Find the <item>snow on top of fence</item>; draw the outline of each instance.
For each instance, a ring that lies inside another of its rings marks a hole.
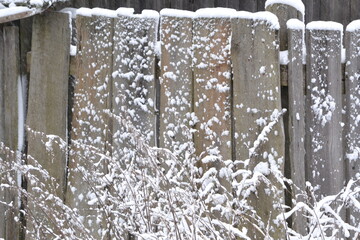
[[[235,9],[227,8],[203,8],[196,11],[195,14],[197,18],[228,18],[232,16],[236,11]]]
[[[159,12],[158,12],[154,10],[143,10],[141,14],[141,17],[146,18],[155,19],[159,19]]]
[[[102,16],[106,17],[113,18],[117,17],[117,12],[115,10],[111,10],[102,8],[93,8],[92,11],[92,15],[95,16]]]
[[[132,16],[134,13],[134,8],[118,8],[116,11],[118,16]]]
[[[268,23],[272,29],[280,29],[280,25],[278,19],[276,15],[270,12],[262,11],[253,13],[251,12],[243,11],[239,11],[232,15],[232,18],[236,18],[249,19],[256,21],[264,21]]]
[[[265,8],[266,8],[271,5],[276,4],[283,4],[291,6],[298,10],[298,11],[302,13],[303,17],[305,14],[305,7],[302,1],[300,0],[267,0],[265,3]]]
[[[288,29],[297,30],[303,30],[305,29],[305,25],[304,22],[301,21],[297,19],[291,19],[289,20],[288,20],[286,24]]]
[[[35,9],[31,9],[27,7],[9,7],[11,8],[6,8],[0,9],[0,17],[6,17],[17,14],[23,13],[29,11],[35,11]]]
[[[88,8],[80,8],[76,11],[76,15],[86,16],[87,17],[91,17],[92,15],[92,9]]]
[[[72,19],[76,18],[77,9],[75,8],[64,8],[60,10],[60,12],[67,13],[69,13]]]
[[[346,27],[346,31],[349,32],[354,32],[358,30],[360,30],[360,20],[355,20],[353,21]]]
[[[335,31],[339,31],[343,32],[343,25],[339,23],[331,21],[315,21],[311,22],[306,25],[306,29],[309,30],[326,30]]]
[[[184,18],[193,18],[195,15],[195,13],[191,11],[182,10],[176,9],[171,9],[165,8],[160,11],[160,15],[163,16],[173,17]]]

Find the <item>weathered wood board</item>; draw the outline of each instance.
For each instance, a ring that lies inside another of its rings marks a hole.
[[[248,230],[247,234],[255,239],[262,239],[268,230],[271,237],[275,239],[286,239],[282,221],[272,221],[283,211],[281,206],[284,202],[284,193],[281,184],[276,178],[283,175],[284,153],[285,141],[282,117],[280,83],[279,47],[277,43],[279,23],[275,21],[276,17],[271,13],[240,13],[232,18],[231,23],[232,31],[231,54],[233,66],[233,107],[235,156],[236,161],[243,161],[243,165],[238,168],[244,168],[253,172],[254,177],[258,176],[253,190],[243,193],[242,197],[247,199],[254,211],[246,211],[239,225],[239,229],[245,226]],[[259,226],[263,233],[253,226],[253,224]]]
[[[91,231],[89,233],[94,239],[107,239],[109,232],[107,231],[110,219],[105,210],[105,200],[98,198],[102,193],[102,189],[95,188],[96,185],[100,185],[102,177],[107,173],[107,158],[102,156],[110,156],[111,152],[111,142],[110,129],[111,125],[110,116],[105,112],[111,110],[112,65],[113,41],[113,28],[114,18],[96,14],[92,14],[91,9],[82,9],[77,16],[76,23],[78,40],[76,62],[74,92],[72,118],[71,144],[68,167],[68,182],[66,194],[66,204],[73,208],[78,209],[79,215],[83,217],[83,223],[86,228]],[[84,232],[80,232],[78,237],[87,238]]]
[[[156,139],[155,92],[155,46],[157,39],[157,29],[159,16],[157,12],[148,10],[139,15],[120,15],[115,21],[114,43],[113,80],[113,94],[112,98],[113,112],[116,116],[129,121],[129,125],[124,125],[121,121],[114,119],[113,126],[113,144],[115,149],[113,153],[115,157],[124,155],[124,147],[127,143],[125,134],[126,128],[131,126],[141,132],[144,141],[151,146],[155,146]]]
[[[319,199],[330,194],[337,194],[343,186],[344,182],[344,168],[342,142],[342,101],[341,68],[341,52],[342,24],[331,23],[336,30],[321,30],[322,23],[313,22],[307,25],[306,40],[308,45],[307,50],[306,97],[306,126],[305,130],[306,134],[305,140],[306,158],[306,179],[312,183],[316,190],[316,194]]]
[[[54,219],[45,217],[47,211],[53,211],[39,204],[47,197],[44,195],[40,195],[34,187],[39,187],[43,183],[49,184],[44,190],[56,196],[61,199],[64,199],[65,178],[67,155],[67,105],[70,41],[70,37],[69,18],[68,14],[53,12],[49,12],[45,14],[36,16],[33,23],[31,66],[27,117],[28,157],[28,164],[39,167],[47,171],[49,175],[55,182],[49,183],[47,176],[42,175],[36,171],[32,171],[26,176],[28,181],[28,211],[33,214],[28,219],[26,239],[34,239],[51,235],[51,233],[44,231],[34,222],[41,222],[45,226],[49,225]],[[39,177],[39,181],[34,179]],[[40,198],[34,198],[35,195]]]
[[[344,132],[345,140],[345,150],[346,177],[346,181],[359,179],[360,169],[360,130],[359,126],[360,104],[360,28],[353,28],[350,24],[346,31],[345,42],[347,60],[346,69],[345,91],[346,95],[345,104],[346,116]],[[348,214],[348,220],[350,224],[359,225],[360,221],[360,210],[355,207],[356,206],[351,205]],[[360,196],[358,194],[352,197],[358,200]],[[355,186],[359,186],[359,183],[355,183]],[[354,22],[355,25],[357,22]]]
[[[193,23],[194,64],[193,69],[194,73],[194,113],[196,117],[195,122],[196,131],[194,135],[194,139],[196,154],[198,158],[198,165],[202,170],[203,175],[213,167],[218,170],[222,169],[226,160],[232,159],[231,128],[231,76],[230,41],[231,30],[230,15],[236,11],[229,9],[222,9],[221,13],[216,9],[197,10]],[[218,178],[220,182],[220,186],[218,186],[220,193],[231,192],[230,182],[226,175],[222,176],[218,173]],[[208,17],[211,11],[216,17]]]
[[[20,80],[20,57],[19,30],[17,26],[1,26],[0,35],[0,83],[0,142],[3,142],[12,152],[0,150],[5,154],[0,154],[0,157],[5,164],[1,167],[5,168],[1,179],[0,184],[10,184],[10,188],[5,187],[0,189],[0,200],[8,204],[12,204],[12,208],[1,204],[0,209],[0,215],[3,216],[3,221],[0,221],[0,238],[12,240],[19,239],[20,222],[16,222],[14,218],[19,216],[19,193],[16,187],[21,185],[17,175],[18,173],[15,169],[15,165],[18,161],[18,157],[17,153],[18,147],[18,110],[19,108],[18,95]]]
[[[292,196],[296,202],[301,202],[305,201],[303,194],[305,190],[305,148],[304,144],[305,136],[305,97],[304,88],[305,84],[304,80],[303,63],[303,49],[304,39],[303,39],[305,26],[302,22],[298,20],[296,26],[304,26],[301,28],[296,28],[288,29],[288,57],[289,61],[288,66],[288,85],[289,105],[288,112],[289,120],[288,124],[289,138],[289,149],[290,177],[294,185],[292,188]],[[306,235],[306,225],[304,224],[306,220],[300,211],[293,216],[292,221],[292,228],[301,234]],[[292,19],[290,23],[296,21]]]
[[[193,95],[192,88],[193,90],[192,51],[192,13],[179,10],[175,12],[171,11],[164,11],[160,12],[161,16],[160,33],[161,47],[160,100],[160,128],[159,139],[160,147],[164,147],[169,149],[182,160],[185,156],[185,152],[189,147],[189,142],[192,142],[192,134],[190,131],[193,122],[191,118]],[[176,16],[176,12],[185,15],[181,17]],[[187,18],[185,14],[189,15]]]

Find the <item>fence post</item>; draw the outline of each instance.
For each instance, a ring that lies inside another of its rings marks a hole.
[[[96,239],[107,239],[109,234],[108,230],[110,218],[106,205],[106,199],[99,198],[108,190],[104,189],[96,188],[96,184],[101,184],[102,179],[107,172],[107,164],[111,154],[110,117],[106,111],[111,108],[111,102],[113,37],[113,27],[115,11],[100,9],[93,9],[93,10],[81,8],[77,12],[77,16],[76,23],[78,40],[76,62],[73,105],[71,130],[70,134],[71,140],[68,168],[68,181],[66,195],[66,203],[69,207],[78,209],[78,213],[83,219],[83,225],[91,232],[79,231],[76,233],[79,238],[89,238],[87,234]]]
[[[360,107],[360,53],[360,36],[359,19],[349,24],[346,29],[345,45],[346,51],[346,67],[345,90],[345,101],[346,117],[344,133],[345,139],[345,155],[346,173],[347,181],[352,180],[357,180],[359,177],[360,168],[359,164],[360,160],[360,127],[359,123]],[[348,213],[348,222],[353,226],[359,225],[360,220],[360,210],[354,206],[350,206]],[[359,183],[355,183],[355,186],[359,186]],[[353,196],[358,199],[358,195]]]
[[[311,182],[316,189],[318,189],[316,194],[319,200],[320,197],[338,193],[343,188],[344,180],[344,169],[342,145],[342,100],[341,67],[341,43],[343,27],[341,24],[332,22],[311,22],[306,27],[307,56],[306,93],[306,133],[305,137],[306,161],[306,179]]]
[[[13,219],[19,216],[20,193],[17,188],[21,186],[18,177],[18,173],[15,165],[21,161],[21,157],[18,151],[18,142],[22,140],[19,136],[19,124],[18,119],[19,115],[19,103],[20,77],[20,57],[19,30],[17,26],[0,26],[0,103],[0,112],[2,116],[0,118],[0,140],[4,145],[0,150],[0,158],[2,163],[3,171],[0,184],[8,184],[12,187],[0,187],[0,201],[3,201],[0,207],[0,215],[3,216],[0,222],[0,238],[9,239],[19,239],[20,224]],[[11,205],[6,207],[4,203]]]
[[[192,133],[189,131],[192,126],[191,117],[193,97],[192,46],[192,24],[193,13],[185,11],[165,9],[160,12],[161,18],[160,31],[161,47],[160,99],[160,130],[159,139],[160,147],[164,147],[169,149],[181,159],[185,158],[185,152],[189,147],[189,141],[192,141]]]
[[[251,171],[253,175],[249,176],[257,179],[255,189],[250,191],[245,196],[253,210],[245,212],[240,227],[245,226],[248,230],[247,235],[257,239],[265,238],[264,234],[268,234],[275,239],[285,239],[285,222],[281,219],[282,207],[284,200],[284,193],[281,183],[277,179],[283,175],[284,150],[285,144],[281,105],[279,58],[278,34],[279,24],[276,16],[271,13],[261,12],[253,14],[248,12],[239,12],[232,20],[232,38],[231,51],[233,66],[233,109],[235,144],[235,160],[244,162],[241,167]],[[260,226],[261,231],[253,226]]]
[[[231,72],[230,45],[231,27],[230,16],[236,11],[232,9],[224,9],[214,8],[212,9],[201,9],[196,12],[193,24],[193,28],[194,64],[193,68],[194,74],[194,112],[196,117],[196,121],[194,139],[196,154],[198,161],[197,165],[203,175],[206,175],[207,171],[215,168],[217,170],[214,178],[219,181],[214,184],[217,189],[217,193],[225,195],[229,201],[232,197],[232,190],[229,176],[222,174],[220,170],[225,166],[225,160],[232,160],[231,113]],[[229,222],[224,216],[216,216],[221,220]],[[206,185],[200,187],[205,190]]]
[[[305,136],[305,86],[303,68],[303,53],[304,39],[303,39],[305,28],[304,23],[296,19],[292,19],[287,22],[288,34],[288,45],[289,49],[288,56],[289,61],[288,66],[288,91],[289,101],[288,112],[289,120],[288,124],[289,142],[289,162],[291,175],[289,176],[293,183],[292,192],[292,198],[297,202],[302,202],[305,200],[303,196],[305,189],[305,148],[304,144]],[[306,218],[299,212],[292,217],[292,228],[299,233],[305,235],[306,233]]]
[[[34,19],[33,25],[32,46],[31,64],[29,90],[27,122],[28,152],[27,160],[30,165],[46,170],[49,175],[45,177],[38,171],[31,171],[26,176],[28,182],[27,211],[27,228],[26,239],[46,238],[46,234],[37,223],[42,222],[43,226],[54,226],[50,223],[56,219],[47,218],[46,215],[53,216],[52,211],[56,212],[56,209],[50,209],[43,205],[47,196],[46,193],[53,194],[60,199],[64,199],[65,177],[67,153],[67,113],[69,58],[70,36],[69,19],[69,15],[64,13],[50,12],[42,15],[37,15]],[[39,193],[36,187],[40,187],[44,192]],[[40,185],[44,183],[50,184],[44,188]],[[54,179],[55,183],[48,179],[49,176]]]

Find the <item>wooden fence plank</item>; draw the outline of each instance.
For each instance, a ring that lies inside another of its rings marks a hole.
[[[230,15],[235,10],[229,9],[223,9],[217,17],[208,17],[220,11],[219,9],[201,9],[196,12],[196,16],[193,23],[194,30],[193,34],[194,50],[194,112],[199,121],[196,125],[196,132],[194,138],[196,153],[199,158],[199,167],[201,167],[204,173],[213,166],[218,170],[223,167],[223,161],[232,159],[231,130],[231,73],[230,50],[230,38],[231,32],[230,19]],[[231,193],[229,183],[226,177],[218,176],[221,184],[219,192],[224,192],[224,188]],[[217,158],[217,160],[209,163],[201,162],[209,156]]]
[[[346,99],[345,100],[346,117],[344,133],[345,138],[346,168],[347,181],[353,179],[355,180],[359,178],[360,168],[359,161],[360,163],[360,130],[359,126],[360,104],[360,83],[359,85],[360,77],[360,30],[356,25],[360,21],[355,21],[347,27],[345,40],[345,44],[347,60],[346,69],[345,92]],[[356,226],[360,224],[360,214],[359,209],[351,205],[348,213],[349,223]],[[360,184],[356,184],[357,187]]]
[[[295,19],[288,21],[288,48],[289,53],[288,58],[290,60],[288,64],[288,76],[289,106],[288,112],[289,116],[288,131],[289,129],[289,158],[291,175],[289,176],[295,186],[292,189],[292,198],[296,200],[296,202],[304,202],[305,200],[303,196],[305,189],[305,148],[304,144],[305,134],[305,101],[304,84],[305,86],[303,68],[303,47],[304,41],[303,36],[305,27],[303,22]],[[305,217],[301,215],[303,212],[298,212],[292,219],[292,228],[301,234],[305,235],[306,233]]]
[[[14,220],[15,217],[19,217],[19,193],[15,186],[21,186],[21,184],[18,180],[17,171],[14,170],[14,166],[18,160],[17,161],[18,138],[18,86],[20,78],[20,59],[19,30],[17,26],[7,26],[2,29],[0,37],[1,38],[0,47],[2,57],[0,71],[1,76],[0,85],[0,109],[2,117],[0,120],[0,141],[4,143],[9,149],[15,153],[6,153],[0,156],[5,163],[5,167],[9,169],[4,169],[7,173],[4,172],[2,178],[1,183],[8,184],[13,188],[1,188],[0,193],[0,199],[8,204],[12,203],[13,207],[8,207],[2,204],[0,208],[0,213],[3,219],[0,223],[0,238],[9,239],[19,239],[20,224]]]
[[[271,237],[275,239],[284,239],[285,235],[282,221],[276,223],[272,220],[282,213],[282,205],[284,201],[284,192],[276,177],[283,174],[284,150],[285,145],[283,124],[281,114],[280,72],[279,67],[279,46],[275,44],[278,40],[278,31],[279,25],[274,14],[261,12],[254,14],[240,12],[238,16],[232,18],[232,38],[231,51],[233,66],[233,107],[234,129],[235,159],[244,161],[244,168],[258,174],[258,170],[265,166],[270,170],[259,173],[267,179],[266,182],[259,177],[255,192],[250,190],[247,197],[249,204],[255,211],[248,211],[244,214],[244,218],[240,224],[240,230],[244,225],[248,230],[247,235],[259,240],[265,237],[252,225],[263,226],[262,230],[265,234],[269,228]],[[259,138],[260,133],[265,131],[271,125],[266,137],[271,140],[267,142]],[[270,180],[270,189],[267,184]]]
[[[288,35],[287,28],[286,24],[288,20],[294,18],[303,21],[304,17],[304,12],[303,12],[305,8],[301,9],[297,9],[294,7],[290,5],[279,3],[273,3],[275,4],[267,5],[265,10],[273,13],[278,17],[280,25],[280,49],[281,51],[286,50],[288,50]]]
[[[142,133],[147,143],[151,146],[155,146],[155,124],[156,120],[155,113],[155,48],[157,37],[158,13],[154,11],[145,11],[143,15],[120,15],[115,22],[114,45],[114,60],[113,67],[114,71],[113,90],[113,96],[112,101],[114,114],[130,121],[134,127]],[[122,124],[115,121],[113,124],[113,133],[114,145],[117,150],[117,154],[124,150],[119,147],[126,142],[120,136],[125,130],[121,127]]]
[[[307,33],[306,40],[308,44],[307,53],[306,98],[306,135],[305,139],[306,157],[306,179],[311,182],[317,191],[317,197],[325,196],[338,193],[343,186],[344,180],[344,172],[342,142],[342,116],[341,112],[342,106],[341,63],[341,51],[342,25],[337,23],[328,22],[335,30],[321,30],[325,23],[319,22],[312,22],[307,25]]]
[[[28,140],[28,164],[35,166],[38,164],[49,173],[50,177],[54,178],[58,186],[54,189],[45,189],[61,199],[64,199],[65,177],[67,150],[66,146],[67,140],[67,105],[70,40],[69,15],[63,13],[49,12],[43,15],[39,15],[34,18],[33,27],[31,65],[31,75],[29,89],[27,124],[29,129],[27,130]],[[28,174],[28,191],[30,195],[28,198],[28,210],[34,216],[29,216],[27,228],[27,239],[32,239],[40,236],[44,237],[47,236],[39,233],[44,230],[34,225],[34,217],[37,221],[41,218],[45,227],[55,219],[46,219],[43,211],[52,211],[52,209],[45,209],[38,204],[39,198],[33,198],[32,194],[38,197],[37,192],[34,187],[42,183],[36,182]],[[34,176],[38,177],[41,182],[45,182],[47,178],[33,171]],[[62,142],[57,138],[62,138]],[[48,137],[44,135],[52,135]]]
[[[115,12],[107,10],[104,15],[102,9],[96,9],[92,11],[88,9],[82,9],[78,11],[76,23],[78,38],[78,54],[76,57],[76,66],[73,104],[71,140],[71,148],[68,167],[69,174],[66,195],[66,204],[73,208],[78,209],[79,215],[83,217],[83,224],[90,231],[90,235],[96,239],[106,239],[109,237],[106,230],[109,225],[110,217],[106,211],[105,202],[99,198],[100,191],[95,188],[96,184],[101,184],[101,179],[107,172],[107,159],[100,156],[110,156],[111,150],[110,146],[111,142],[110,129],[111,124],[109,115],[105,111],[111,109],[111,102],[113,37],[113,28]],[[97,199],[96,204],[91,204],[90,200],[94,200]],[[83,237],[79,231],[79,237]]]
[[[160,32],[161,44],[161,75],[160,80],[161,84],[160,97],[160,131],[159,136],[160,147],[164,147],[169,149],[174,153],[182,158],[185,157],[184,152],[187,148],[188,142],[192,140],[190,130],[191,126],[191,117],[193,97],[192,62],[192,12],[185,12],[180,10],[176,11],[172,10],[165,10],[160,12],[161,16],[161,27]]]

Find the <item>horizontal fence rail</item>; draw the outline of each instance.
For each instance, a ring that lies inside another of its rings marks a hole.
[[[327,234],[340,238],[355,238],[360,218],[358,187],[360,150],[358,129],[359,117],[359,44],[360,24],[357,20],[347,26],[345,33],[341,24],[332,22],[312,22],[305,25],[303,4],[285,4],[281,1],[267,1],[266,12],[252,13],[223,8],[201,9],[195,12],[170,9],[159,11],[145,10],[138,14],[128,7],[116,10],[79,8],[56,12],[49,11],[33,17],[32,41],[29,65],[29,79],[20,71],[19,27],[0,25],[0,158],[4,175],[0,182],[0,213],[5,216],[5,221],[0,221],[0,238],[11,239],[77,239],[141,239],[141,232],[174,231],[173,240],[182,236],[175,219],[171,226],[164,226],[162,216],[154,216],[161,211],[180,215],[163,202],[179,203],[183,201],[176,191],[185,185],[188,192],[196,190],[197,197],[207,204],[202,215],[213,220],[214,230],[224,238],[262,239],[266,236],[276,239],[286,239],[290,227],[294,236],[320,237]],[[336,213],[336,221],[324,225],[323,232],[315,231],[318,219]],[[72,219],[59,224],[58,219]],[[169,193],[164,195],[159,188]]]

